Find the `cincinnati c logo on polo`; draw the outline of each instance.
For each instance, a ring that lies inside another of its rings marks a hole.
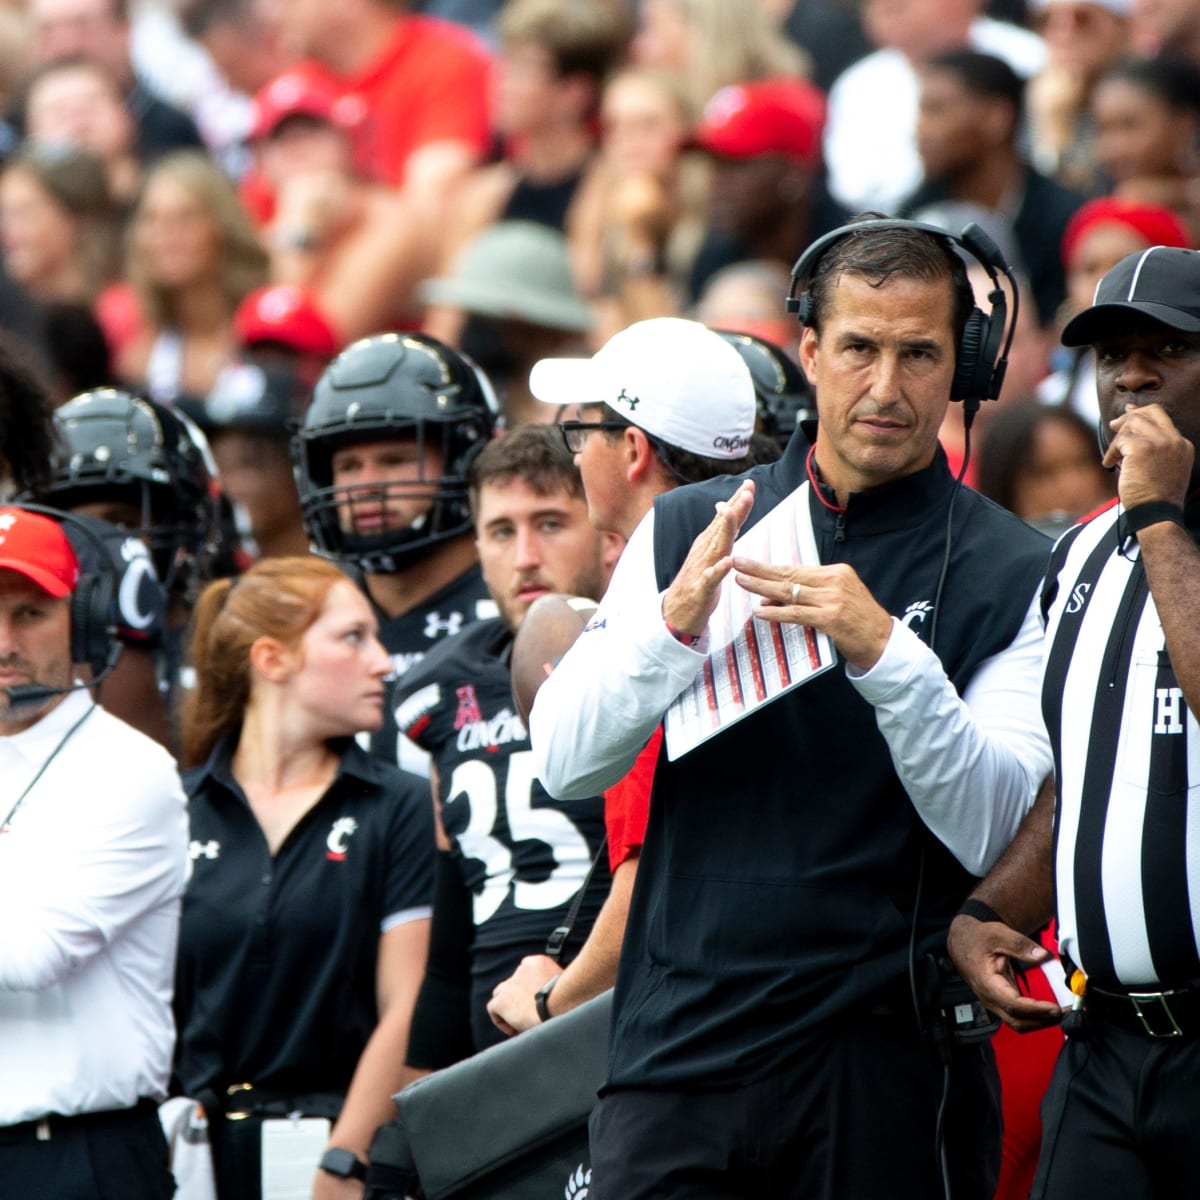
[[[326,841],[327,850],[326,857],[328,861],[345,861],[347,853],[346,839],[350,837],[357,831],[358,825],[356,820],[352,817],[343,817],[337,819],[333,822]]]

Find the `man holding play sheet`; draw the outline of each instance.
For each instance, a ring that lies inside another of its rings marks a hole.
[[[901,221],[849,225],[813,245],[797,265],[803,369],[816,389],[819,423],[799,428],[780,462],[663,495],[632,538],[597,615],[538,693],[530,724],[539,778],[559,798],[592,793],[620,778],[665,714],[668,747],[682,715],[672,704],[699,678],[716,714],[706,737],[676,740],[657,765],[650,817],[618,975],[608,1084],[592,1120],[594,1198],[632,1200],[659,1195],[789,1197],[828,1195],[924,1200],[951,1185],[956,1200],[991,1198],[1000,1156],[999,1097],[984,1017],[938,964],[956,908],[1008,842],[1051,764],[1037,703],[1041,636],[1034,602],[1049,543],[953,479],[936,437],[950,399],[989,399],[999,388],[997,327],[1006,321],[997,285],[989,315],[976,310],[953,239]],[[621,379],[582,360],[575,379],[562,381],[576,403],[639,404]],[[836,651],[833,669],[812,671],[780,651],[779,629],[808,625]],[[766,701],[731,720],[730,691]],[[674,369],[687,387],[688,362]]]

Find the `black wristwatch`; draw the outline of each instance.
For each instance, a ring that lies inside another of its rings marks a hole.
[[[364,1180],[366,1176],[367,1167],[353,1151],[336,1147],[331,1147],[325,1151],[319,1163],[320,1169],[338,1178]]]
[[[535,993],[535,1007],[540,1020],[546,1023],[553,1015],[549,1009],[549,996],[561,976],[560,974],[552,977]]]

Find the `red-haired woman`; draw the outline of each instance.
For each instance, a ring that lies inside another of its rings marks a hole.
[[[374,1131],[390,1115],[428,945],[434,839],[428,798],[394,769],[361,751],[351,735],[379,727],[389,658],[377,638],[376,620],[363,594],[338,568],[320,558],[263,559],[237,581],[217,581],[202,594],[194,616],[196,685],[184,714],[183,737],[194,868],[184,901],[177,978],[177,1076],[184,1091],[206,1102],[221,1200],[255,1200],[274,1134],[263,1121],[296,1113],[331,1121],[313,1187],[313,1197],[351,1196]]]

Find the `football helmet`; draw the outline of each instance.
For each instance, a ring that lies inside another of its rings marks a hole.
[[[816,417],[815,395],[798,364],[780,347],[760,337],[740,332],[717,329],[717,333],[736,349],[750,370],[756,393],[759,430],[784,447],[801,421]]]
[[[351,561],[367,572],[394,573],[436,545],[472,529],[466,481],[468,466],[494,433],[499,408],[491,385],[471,360],[432,337],[417,333],[391,333],[364,338],[345,349],[323,372],[292,446],[298,486],[306,528],[317,550],[330,557]],[[335,483],[332,463],[338,449],[383,441],[411,441],[415,447],[413,468],[402,472],[404,479]],[[373,524],[364,529],[355,528],[370,510]],[[396,510],[402,507],[408,515],[397,521]],[[389,528],[378,530],[380,514]]]
[[[77,395],[54,413],[60,444],[55,459],[53,480],[45,497],[53,505],[68,510],[95,503],[128,504],[138,512],[137,524],[128,528],[147,544],[160,579],[167,590],[182,594],[205,578],[218,544],[219,492],[215,465],[203,434],[181,411],[122,390],[102,388]]]

